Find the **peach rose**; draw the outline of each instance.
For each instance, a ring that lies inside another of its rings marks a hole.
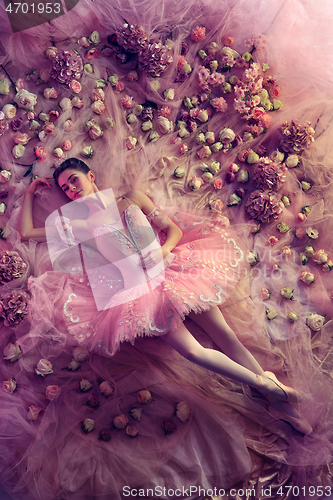
[[[318,264],[323,264],[327,262],[328,258],[328,254],[322,249],[316,251],[312,256],[313,261]]]
[[[58,398],[61,392],[61,390],[59,386],[55,385],[51,385],[46,387],[46,398],[50,400],[50,401],[54,400]]]
[[[92,93],[92,97],[93,101],[95,101],[99,100],[104,101],[105,99],[105,94],[103,90],[104,89],[99,88],[95,88]]]
[[[75,93],[78,94],[82,89],[81,83],[78,81],[74,79],[70,82],[69,88]]]
[[[48,135],[52,133],[55,129],[55,126],[53,122],[48,122],[44,124],[43,129],[42,129],[44,133]]]
[[[70,151],[68,150],[72,149],[72,145],[71,141],[67,140],[65,140],[62,144],[62,149],[65,151]]]
[[[305,284],[309,285],[315,282],[315,278],[313,274],[307,271],[303,271],[299,277],[299,279],[303,281]]]
[[[25,147],[22,144],[18,144],[14,146],[12,150],[12,154],[16,159],[20,158],[24,155],[25,151]]]
[[[262,300],[269,300],[271,295],[271,292],[266,288],[262,287],[261,290],[260,296]]]
[[[2,384],[4,391],[10,394],[12,394],[16,388],[16,384],[15,380],[11,379],[10,379],[6,381],[1,382],[3,383]]]

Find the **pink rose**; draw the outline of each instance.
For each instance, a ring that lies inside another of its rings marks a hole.
[[[46,388],[46,398],[50,400],[50,401],[54,400],[58,398],[61,392],[61,390],[59,386],[55,385],[51,385]]]
[[[304,283],[308,285],[313,283],[315,282],[315,278],[313,274],[307,271],[303,271],[299,277],[299,279],[303,281]]]
[[[115,86],[115,91],[120,93],[120,92],[124,91],[125,86],[124,83],[120,82],[118,82]]]
[[[271,98],[277,99],[276,98],[280,95],[281,91],[281,89],[278,85],[277,87],[274,87],[271,91],[270,89],[270,94]]]
[[[32,404],[29,408],[28,410],[27,419],[33,421],[37,420],[38,417],[40,412],[41,412],[41,408],[36,405]]]
[[[278,263],[274,263],[272,267],[272,271],[275,273],[279,271],[280,269],[280,267]]]
[[[54,87],[50,88],[45,88],[43,92],[44,97],[47,99],[57,99],[58,95],[58,93]]]
[[[135,106],[135,102],[133,101],[133,97],[127,95],[121,99],[121,105],[126,109],[130,109],[134,107]]]
[[[81,91],[82,87],[80,82],[74,79],[70,82],[69,88],[73,91],[73,92],[77,94]]]
[[[212,200],[209,204],[210,209],[217,212],[221,212],[222,211],[224,206],[223,202],[219,199]]]
[[[176,416],[180,421],[185,422],[189,419],[191,412],[191,408],[189,404],[189,403],[182,401],[183,402],[179,402],[176,407]]]
[[[75,348],[72,353],[74,359],[79,362],[82,362],[88,359],[90,354],[89,355],[89,351],[85,348],[81,346],[79,346]]]
[[[283,257],[287,257],[291,256],[291,251],[290,246],[284,246],[282,249],[282,253]]]
[[[273,246],[274,245],[280,240],[277,237],[273,236],[272,236],[268,239],[268,243]]]
[[[45,359],[41,359],[38,363],[36,368],[35,370],[36,374],[43,376],[53,373],[53,366],[50,361],[49,361]]]
[[[50,59],[54,59],[58,51],[58,49],[54,46],[50,46],[52,47],[48,47],[45,52],[46,57]]]
[[[187,154],[185,153],[189,151],[189,148],[187,144],[184,143],[180,145],[179,149],[179,153],[182,155]]]
[[[80,109],[83,107],[84,103],[83,99],[82,99],[77,96],[76,96],[72,98],[71,102],[73,107]]]
[[[29,139],[28,135],[25,133],[19,133],[14,136],[14,140],[15,144],[21,144],[26,145],[28,143]]]
[[[234,44],[234,40],[231,36],[227,36],[223,38],[223,42],[224,46],[230,47]]]
[[[49,118],[51,121],[55,121],[59,118],[60,114],[57,110],[51,110],[49,113]]]
[[[105,110],[105,105],[103,101],[99,100],[95,101],[94,101],[91,106],[92,111],[97,114],[102,114]]]
[[[271,293],[268,289],[263,287],[262,289],[261,287],[261,291],[260,295],[262,300],[268,300],[270,298],[271,294]]]
[[[126,428],[126,434],[131,437],[136,437],[138,434],[138,428],[134,425],[128,425]]]
[[[223,182],[221,178],[219,177],[214,179],[213,185],[215,189],[221,189],[223,185]]]
[[[297,228],[295,231],[295,235],[297,239],[302,239],[304,237],[305,233],[304,229],[302,228]]]
[[[48,123],[45,123],[42,130],[43,130],[46,135],[50,134],[55,130],[55,126],[54,123],[50,122],[46,122]]]
[[[196,26],[196,27],[192,29],[191,34],[191,40],[197,43],[203,40],[205,40],[204,39],[206,35],[206,29],[203,27]]]
[[[3,381],[2,385],[5,392],[12,394],[16,388],[16,382],[12,379],[10,379],[6,381]]]
[[[88,38],[86,37],[81,37],[78,41],[79,45],[85,48],[88,48],[90,46],[90,42]]]
[[[140,390],[137,394],[137,399],[139,403],[149,404],[152,400],[152,394],[147,390]]]
[[[234,163],[233,163],[229,165],[229,171],[230,171],[235,174],[236,173],[238,172],[240,168],[239,165],[238,165]]]
[[[99,385],[99,389],[102,394],[107,397],[113,393],[114,392],[114,388],[113,384],[111,385],[108,381],[104,381]]]
[[[2,109],[2,111],[7,119],[12,119],[15,117],[16,113],[16,108],[14,105],[10,104],[6,104]]]
[[[93,123],[90,128],[88,133],[91,139],[95,140],[103,136],[103,131],[101,127],[98,124],[94,123]]]
[[[47,155],[45,148],[40,146],[36,146],[34,150],[35,154],[40,161],[44,161],[46,159]]]
[[[73,121],[71,119],[67,119],[64,124],[64,131],[67,132],[71,129],[73,125]]]
[[[298,213],[297,218],[297,219],[299,222],[303,222],[305,221],[307,217],[306,214],[302,213]]]
[[[62,148],[64,151],[68,151],[72,149],[72,145],[71,141],[67,140],[65,140],[62,144]]]
[[[85,58],[89,60],[93,58],[97,58],[98,56],[98,52],[96,48],[93,48],[91,49],[86,53]]]
[[[50,77],[50,72],[49,68],[42,68],[39,73],[39,76],[41,80],[45,83],[46,83],[50,80],[51,76]]]
[[[15,341],[15,344],[10,344],[12,343],[7,344],[3,350],[4,358],[6,360],[8,360],[12,362],[17,360],[20,355],[22,352],[18,344]]]
[[[316,251],[312,256],[313,261],[318,264],[323,264],[327,262],[328,258],[328,254],[322,249]]]
[[[255,107],[252,112],[251,117],[252,118],[256,120],[258,120],[262,118],[265,114],[265,112],[264,108],[260,107]]]
[[[128,150],[133,150],[137,142],[137,139],[133,136],[128,136],[126,139],[126,146]]]
[[[124,429],[127,425],[129,421],[126,415],[122,414],[118,416],[117,416],[113,419],[113,423],[116,428],[119,429]]]
[[[188,185],[191,190],[198,190],[204,182],[202,178],[196,177],[195,176],[189,181]]]

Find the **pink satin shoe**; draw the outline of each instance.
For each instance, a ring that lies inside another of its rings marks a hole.
[[[307,421],[290,403],[286,402],[279,402],[272,403],[268,410],[273,417],[286,422],[290,424],[296,430],[301,433],[305,435],[310,434],[313,430],[311,426]]]
[[[284,385],[278,380],[274,373],[268,371],[264,371],[261,375],[257,375],[256,381],[253,387],[266,397],[270,401],[278,401],[299,402],[302,400],[302,396],[298,392],[292,388]]]

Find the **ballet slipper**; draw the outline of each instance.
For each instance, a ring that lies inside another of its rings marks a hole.
[[[300,402],[302,399],[301,395],[295,390],[293,388],[286,386],[280,382],[279,382],[274,373],[268,371],[264,371],[261,375],[257,375],[256,381],[252,387],[259,391],[262,394],[270,401],[279,401]]]
[[[285,401],[283,402],[279,401],[271,404],[268,410],[273,417],[286,422],[290,424],[296,430],[301,433],[305,435],[310,434],[313,430],[311,426],[303,416],[289,403]]]

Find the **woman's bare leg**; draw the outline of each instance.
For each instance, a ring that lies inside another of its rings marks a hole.
[[[183,323],[177,330],[168,333],[162,336],[163,339],[183,356],[194,363],[197,364],[214,372],[252,386],[255,384],[257,376],[253,371],[237,363],[221,352],[214,349],[204,348],[192,335],[187,329]]]
[[[262,368],[253,356],[239,340],[234,332],[226,322],[222,313],[218,307],[214,306],[208,311],[200,314],[190,313],[189,318],[199,325],[211,338],[220,349],[232,360],[255,373],[261,375],[264,371]]]

